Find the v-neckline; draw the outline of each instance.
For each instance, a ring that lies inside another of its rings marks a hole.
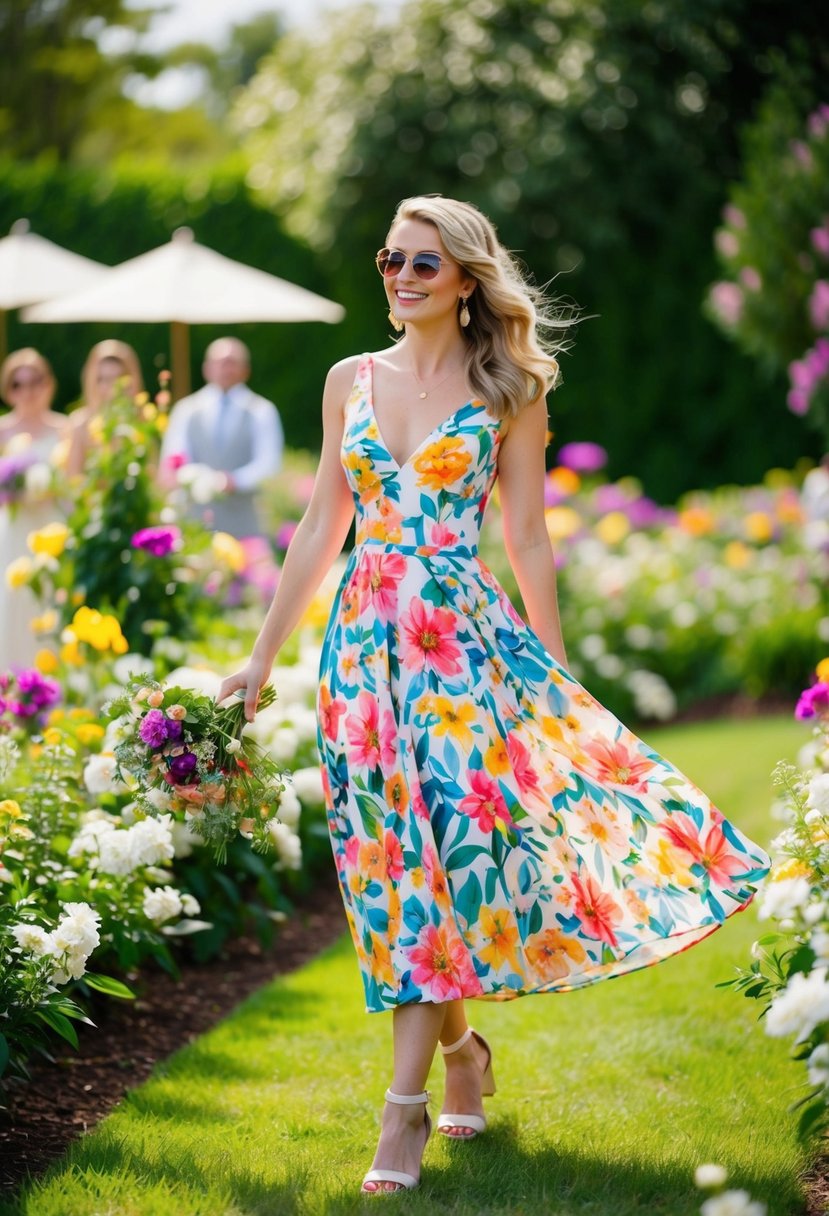
[[[407,468],[422,449],[433,436],[440,433],[448,424],[470,407],[484,408],[483,403],[477,399],[473,398],[454,410],[438,424],[429,431],[404,461],[400,463],[391,452],[385,440],[376,415],[374,400],[374,358],[369,354],[368,359],[368,401],[370,413],[381,444],[386,454],[394,466],[398,474]]]

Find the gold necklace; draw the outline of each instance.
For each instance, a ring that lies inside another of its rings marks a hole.
[[[459,367],[455,369],[446,376],[429,390],[424,390],[420,391],[419,396],[421,400],[425,399],[433,392],[449,379],[463,369]],[[417,382],[422,385],[423,381],[412,368],[412,373]]]

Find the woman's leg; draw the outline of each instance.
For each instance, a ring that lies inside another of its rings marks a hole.
[[[464,1046],[444,1057],[446,1069],[446,1084],[443,1111],[452,1114],[464,1114],[483,1115],[481,1084],[488,1057],[486,1051],[474,1037],[470,1037]],[[461,1039],[467,1028],[467,1021],[463,1000],[458,1000],[444,1004],[445,1014],[440,1039],[442,1046],[449,1046]],[[475,1135],[474,1129],[458,1127],[443,1133],[459,1139]]]
[[[399,1006],[393,1012],[394,1063],[393,1078],[389,1088],[398,1095],[414,1095],[424,1090],[445,1016],[445,1007],[439,1004],[423,1003]],[[384,1106],[381,1132],[372,1168],[401,1171],[417,1177],[426,1140],[425,1107],[419,1104],[401,1106],[386,1101]],[[366,1189],[397,1189],[397,1183],[365,1183]]]

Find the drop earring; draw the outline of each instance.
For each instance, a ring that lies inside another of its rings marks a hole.
[[[467,303],[467,298],[461,296],[462,304],[459,314],[459,322],[462,328],[466,328],[470,324],[471,318]]]
[[[401,332],[404,328],[404,324],[398,319],[391,309],[388,314],[388,320],[397,332]]]

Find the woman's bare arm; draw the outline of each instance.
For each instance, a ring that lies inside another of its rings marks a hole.
[[[277,653],[301,617],[325,575],[342,549],[354,512],[353,500],[341,463],[340,454],[343,432],[343,408],[353,384],[357,360],[352,357],[334,366],[328,374],[323,396],[323,445],[312,497],[287,551],[277,590],[245,668],[224,680],[217,699],[221,700],[238,690],[245,689],[245,713],[248,720],[253,720],[259,690],[266,682]]]
[[[563,667],[567,665],[558,609],[555,561],[545,522],[544,499],[545,466],[544,457],[547,417],[545,401],[541,399],[520,412],[510,423],[499,453],[498,467],[506,552],[518,583],[531,626],[548,651]]]

